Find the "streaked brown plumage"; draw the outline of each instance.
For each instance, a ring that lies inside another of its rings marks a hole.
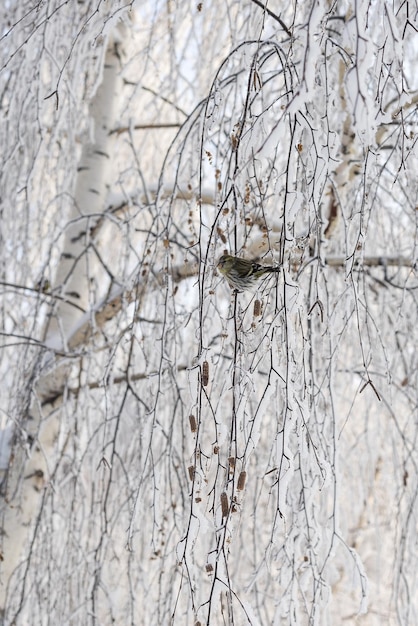
[[[279,272],[281,267],[265,266],[253,261],[225,254],[219,258],[217,265],[218,270],[225,278],[228,282],[231,288],[235,290],[240,291],[251,289],[258,282],[259,278],[266,274]]]

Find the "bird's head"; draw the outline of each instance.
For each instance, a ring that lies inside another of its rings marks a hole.
[[[223,254],[219,259],[217,263],[217,269],[218,269],[220,273],[224,274],[228,273],[232,266],[234,261],[234,257],[231,257],[233,256],[227,254]]]

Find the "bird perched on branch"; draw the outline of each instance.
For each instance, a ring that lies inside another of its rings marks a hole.
[[[225,278],[231,288],[237,291],[249,290],[253,288],[261,277],[269,273],[275,273],[280,271],[280,267],[268,266],[264,266],[254,261],[233,256],[224,253],[217,262],[217,267],[219,271]]]

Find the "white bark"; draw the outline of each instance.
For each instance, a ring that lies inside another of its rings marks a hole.
[[[106,199],[109,189],[109,183],[112,179],[112,147],[114,142],[110,132],[118,118],[119,104],[123,86],[121,78],[120,53],[120,39],[116,36],[110,40],[104,63],[103,79],[90,106],[91,136],[83,147],[78,173],[71,214],[65,232],[65,238],[60,260],[53,285],[53,290],[61,294],[69,303],[58,301],[47,334],[47,344],[58,350],[65,346],[73,327],[77,325],[78,319],[94,305],[95,295],[91,290],[91,280],[100,281],[101,275],[98,259],[89,247],[94,240],[92,232],[106,206]],[[119,34],[123,33],[120,26]]]
[[[47,333],[46,341],[50,348],[59,352],[67,347],[78,322],[94,303],[90,288],[90,279],[100,274],[97,261],[89,249],[90,231],[103,212],[112,172],[112,139],[110,131],[117,119],[122,83],[120,76],[119,40],[117,36],[121,34],[120,29],[114,38],[110,38],[104,62],[102,81],[90,106],[91,126],[91,136],[83,148],[74,196],[73,209],[68,221],[61,257],[52,288],[68,301],[58,300]],[[70,364],[59,359],[57,365],[51,355],[36,385],[37,404],[32,405],[27,426],[23,434],[27,441],[27,446],[15,445],[10,459],[3,513],[3,539],[0,593],[0,611],[4,611],[9,596],[20,592],[21,576],[27,565],[20,560],[28,551],[28,547],[44,494],[51,479],[51,469],[62,449],[59,443],[61,421],[64,417],[60,410],[63,399],[62,394],[70,369]],[[59,397],[51,400],[57,389],[60,390]]]

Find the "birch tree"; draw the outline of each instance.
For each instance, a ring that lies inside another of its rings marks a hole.
[[[2,485],[0,596],[3,624],[273,624],[318,625],[344,623],[413,625],[417,620],[416,582],[417,480],[417,288],[416,9],[411,2],[385,3],[347,0],[294,3],[224,2],[11,3],[2,8],[1,124],[2,370],[1,441]],[[234,294],[216,270],[216,261],[224,251],[281,268],[252,291]]]

